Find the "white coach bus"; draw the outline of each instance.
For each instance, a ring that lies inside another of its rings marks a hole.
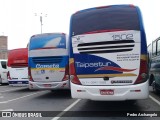
[[[148,98],[149,93],[148,86],[148,79],[147,56],[147,48],[145,32],[143,27],[142,18],[140,10],[137,6],[129,5],[113,5],[107,6],[93,8],[84,10],[77,12],[71,16],[70,29],[70,35],[69,39],[70,45],[70,66],[71,94],[73,98],[78,98],[85,99],[111,101],[131,100],[144,99]]]
[[[46,89],[50,90],[65,89],[69,89],[69,61],[67,43],[66,39],[66,35],[63,33],[42,33],[44,34],[33,35],[30,40],[29,45],[29,89]]]

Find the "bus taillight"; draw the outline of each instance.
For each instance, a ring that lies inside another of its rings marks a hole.
[[[29,81],[33,81],[33,79],[31,73],[31,69],[32,68],[28,67],[28,75]]]
[[[65,81],[65,80],[69,80],[69,66],[68,64],[65,68],[65,74],[62,80]]]
[[[8,70],[7,75],[7,79],[10,80],[11,80],[10,74]]]
[[[147,60],[142,60],[141,58],[140,64],[140,68],[139,75],[137,79],[134,84],[137,84],[142,83],[146,81],[147,81],[148,77],[148,71]]]
[[[76,74],[75,66],[74,65],[74,59],[72,57],[70,60],[70,79],[72,83],[76,84],[81,85],[81,83],[78,78]]]

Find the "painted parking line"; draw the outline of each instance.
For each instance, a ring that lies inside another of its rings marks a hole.
[[[2,96],[0,96],[0,98],[5,98]]]
[[[8,87],[10,86],[8,85],[4,86],[0,84],[1,88]]]
[[[55,117],[50,120],[57,120],[63,115],[77,104],[81,99],[78,99],[70,105],[60,113]]]
[[[151,99],[155,102],[160,106],[160,101],[159,101],[155,98],[153,96],[149,95],[150,100]]]
[[[1,93],[0,94],[0,98],[4,98]]]
[[[25,98],[30,96],[44,92],[47,92],[45,91],[38,91],[38,92],[30,94],[17,98],[4,101],[0,102],[0,104],[8,103],[14,101]]]
[[[25,89],[27,88],[14,88],[16,89],[12,89],[1,91],[0,92],[1,93],[13,91],[16,90]]]
[[[13,109],[3,109],[5,110],[0,110],[1,111],[13,111]]]

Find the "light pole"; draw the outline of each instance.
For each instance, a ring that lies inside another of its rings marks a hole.
[[[43,21],[43,17],[47,17],[47,14],[40,13],[42,14],[38,15],[37,14],[36,12],[35,15],[35,16],[39,16],[40,18],[40,23],[41,29],[41,33],[42,35],[42,31]]]

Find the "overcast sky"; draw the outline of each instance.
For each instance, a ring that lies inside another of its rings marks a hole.
[[[88,8],[99,6],[111,5],[120,4],[133,4],[138,6],[141,10],[143,16],[143,20],[147,38],[147,44],[152,43],[150,42],[160,36],[159,28],[160,24],[160,17],[159,13],[160,9],[159,4],[159,0],[0,0],[0,35],[3,35],[8,36],[8,49],[22,48],[26,46],[31,36],[35,34],[39,34],[41,31],[40,18],[39,16],[42,12],[43,20],[43,33],[56,32],[63,32],[68,34],[69,32],[69,26],[70,16],[77,11]],[[35,13],[37,13],[37,16],[35,16]],[[47,17],[45,16],[47,13]]]

